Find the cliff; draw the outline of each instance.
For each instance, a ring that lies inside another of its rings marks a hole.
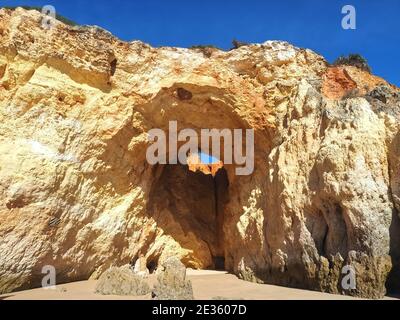
[[[43,266],[54,265],[59,283],[99,277],[107,268],[132,263],[142,254],[151,270],[172,255],[177,255],[188,268],[223,268],[247,280],[366,297],[377,298],[399,285],[400,195],[400,91],[382,79],[350,66],[330,67],[324,58],[310,50],[297,48],[285,42],[272,41],[244,46],[227,52],[212,49],[154,48],[139,41],[123,42],[99,27],[71,27],[58,22],[49,30],[42,29],[40,12],[19,9],[13,11],[1,9],[0,18],[0,293],[40,286]],[[168,130],[168,122],[174,120],[180,128],[255,129],[254,172],[248,176],[236,176],[233,165],[226,164],[214,175],[191,171],[182,165],[150,165],[146,159],[149,130],[153,128]],[[345,291],[341,286],[342,268],[350,264],[356,271],[356,290]]]

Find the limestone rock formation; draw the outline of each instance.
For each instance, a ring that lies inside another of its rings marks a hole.
[[[147,267],[147,263],[145,258],[142,254],[136,261],[133,269],[134,273],[138,275],[143,277],[147,277],[149,275],[149,271]]]
[[[152,295],[153,299],[160,300],[194,300],[192,285],[190,280],[186,280],[186,268],[183,264],[178,258],[173,256],[169,258],[162,264],[162,268],[158,272],[157,283],[152,291]]]
[[[129,265],[121,267],[113,267],[105,271],[100,277],[96,285],[95,292],[99,294],[106,295],[121,295],[125,296],[129,295],[134,296],[142,296],[150,293],[150,288],[147,282],[139,275],[135,274]]]
[[[149,271],[154,270],[172,256],[177,256],[188,268],[224,268],[246,280],[375,298],[399,287],[400,244],[400,171],[399,90],[382,79],[348,66],[330,67],[324,58],[310,50],[297,48],[285,42],[273,41],[248,45],[229,51],[174,48],[154,48],[139,41],[123,42],[99,27],[70,27],[56,21],[51,29],[42,29],[40,12],[0,9],[0,293],[41,286],[43,265],[53,265],[57,272],[57,283],[97,278],[111,266],[129,264],[144,253]],[[189,171],[186,165],[150,165],[146,159],[149,129],[158,128],[168,131],[168,122],[177,120],[178,128],[255,129],[254,172],[247,176],[236,176],[234,165],[225,164],[215,176]],[[346,290],[342,286],[342,268],[347,264],[356,270],[356,289]]]

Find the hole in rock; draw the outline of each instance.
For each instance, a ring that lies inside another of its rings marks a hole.
[[[216,162],[215,158],[199,153],[196,158],[201,162],[192,161],[188,158],[188,165],[174,164],[162,165],[154,169],[158,173],[151,189],[149,203],[149,213],[155,220],[159,228],[163,230],[165,235],[172,237],[186,253],[182,261],[187,267],[203,269],[216,269],[223,270],[225,262],[224,255],[224,239],[223,230],[225,206],[229,198],[228,191],[229,182],[227,172],[220,161]]]
[[[110,62],[111,76],[115,76],[114,75],[116,71],[117,65],[117,59],[114,59]]]
[[[187,90],[182,88],[178,88],[177,91],[177,95],[180,100],[191,100],[193,96],[191,92]]]
[[[153,260],[152,260],[148,262],[146,266],[150,273],[156,272],[155,271],[157,268],[157,262]]]

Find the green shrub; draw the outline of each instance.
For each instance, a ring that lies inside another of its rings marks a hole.
[[[188,48],[191,49],[214,49],[223,50],[213,45],[194,45]]]
[[[353,66],[365,71],[371,73],[371,69],[367,61],[364,57],[359,54],[350,54],[347,56],[340,56],[337,60],[336,58],[335,62],[332,64],[336,66],[343,65]]]
[[[234,38],[232,42],[233,48],[231,50],[240,48],[240,47],[249,45],[249,43],[239,41],[235,39]]]
[[[195,45],[193,46],[192,46],[188,49],[196,49],[201,51],[205,57],[209,58],[211,57],[214,50],[223,50],[213,45]]]

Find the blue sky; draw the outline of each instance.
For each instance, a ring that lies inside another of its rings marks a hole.
[[[186,0],[139,0],[99,0],[95,1],[81,0],[0,0],[0,4],[10,6],[21,5],[42,6],[48,4],[54,5],[58,13],[80,24],[96,24],[110,31],[124,41],[141,40],[155,46],[174,46],[187,47],[199,44],[212,44],[224,49],[230,49],[232,38],[247,42],[263,42],[267,40],[286,40],[300,47],[307,47],[323,55],[331,62],[341,54],[359,53],[366,57],[375,73],[400,87],[400,0],[331,0],[327,1],[317,0],[249,0],[245,1],[233,0],[204,0],[200,1]],[[355,6],[357,13],[357,30],[342,30],[341,25],[342,16],[341,9],[346,3]]]
[[[200,157],[200,162],[206,164],[211,164],[218,163],[219,161],[219,159],[213,156],[203,152],[201,152],[199,153]]]

